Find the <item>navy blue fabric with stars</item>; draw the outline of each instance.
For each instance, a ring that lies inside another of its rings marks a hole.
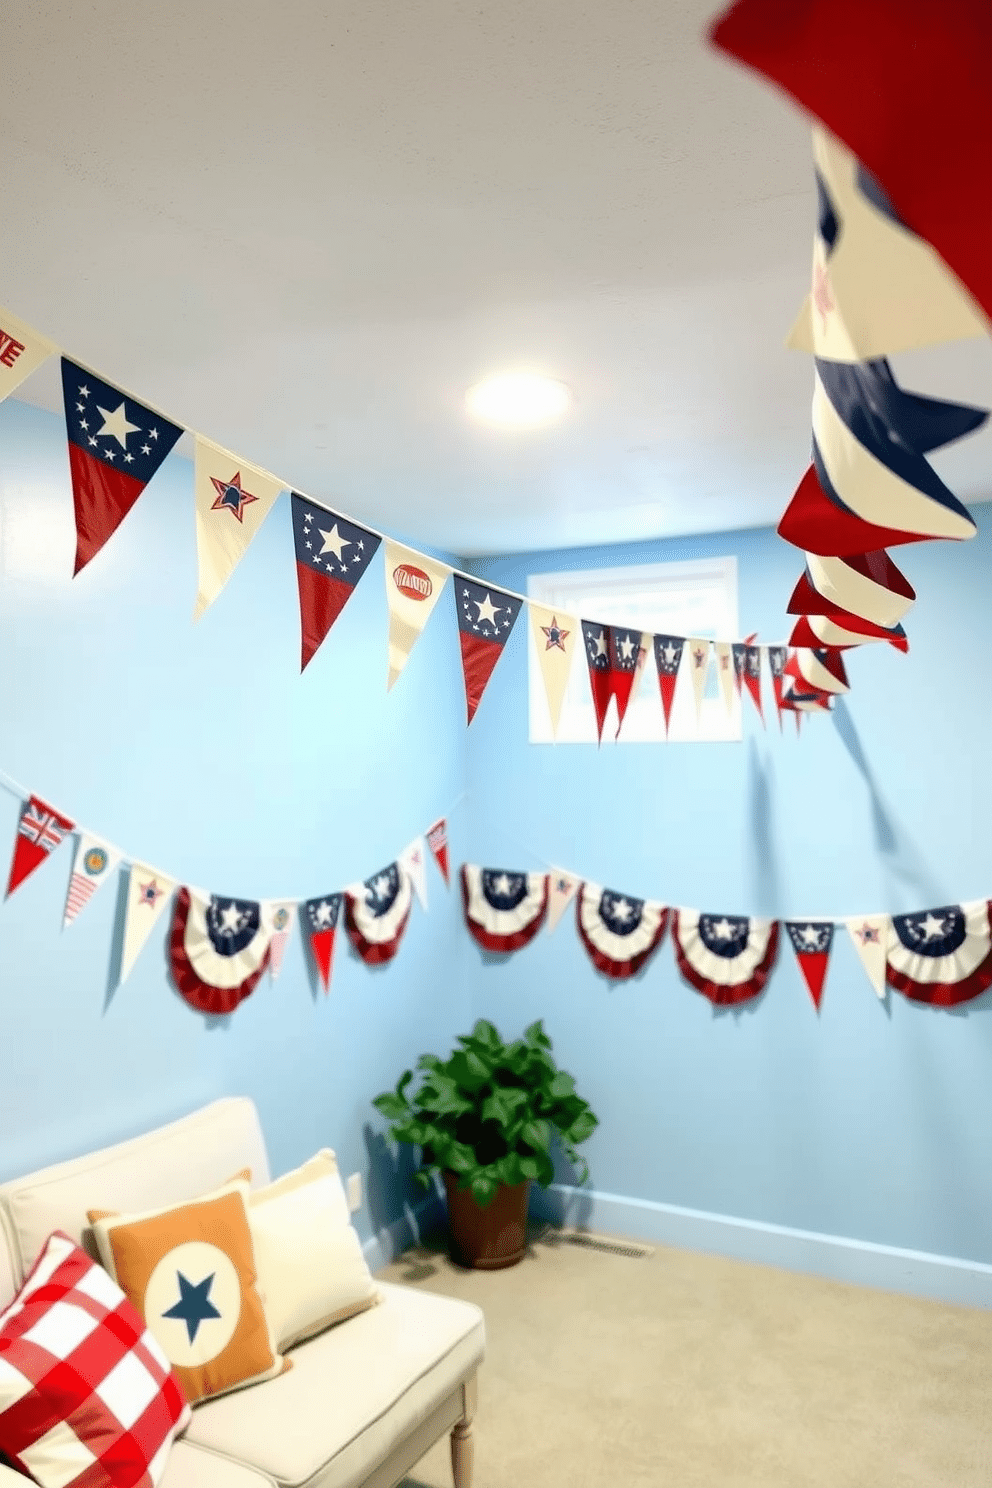
[[[660,675],[674,676],[678,671],[680,665],[684,643],[684,638],[670,635],[656,634],[654,638],[654,648],[657,667]]]
[[[467,635],[504,645],[510,634],[521,609],[522,599],[498,589],[483,585],[462,576],[455,575],[455,587],[459,629]]]
[[[499,911],[510,911],[516,908],[527,895],[527,876],[522,873],[516,873],[498,869],[483,869],[481,875],[482,892],[484,897],[491,907]]]
[[[380,545],[380,536],[293,492],[291,504],[296,561],[301,565],[327,578],[336,580],[354,588],[362,577]]]
[[[834,922],[817,922],[801,921],[799,922],[786,922],[786,929],[795,951],[797,955],[816,955],[828,953],[831,946],[834,930]]]
[[[600,917],[610,932],[618,936],[626,936],[632,934],[640,925],[644,910],[645,900],[619,893],[610,889],[604,889],[600,899],[599,911]]]
[[[183,433],[183,429],[64,357],[61,364],[67,434],[69,442],[100,462],[146,484],[156,472]]]
[[[214,950],[221,956],[235,956],[247,947],[258,932],[261,921],[261,908],[258,902],[211,896],[205,917],[208,934]]]
[[[750,932],[750,922],[749,918],[700,914],[698,924],[700,938],[708,950],[724,959],[732,959],[738,956],[747,948]]]
[[[364,881],[366,905],[373,918],[381,918],[391,910],[401,889],[401,880],[398,864],[394,862]]]
[[[314,933],[336,929],[343,897],[340,891],[305,901],[303,908],[309,930]]]
[[[909,951],[922,956],[937,958],[952,954],[958,950],[966,938],[966,917],[960,906],[952,905],[933,910],[892,917],[892,924],[901,943]]]

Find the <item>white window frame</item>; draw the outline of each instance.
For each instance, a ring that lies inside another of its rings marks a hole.
[[[703,639],[731,640],[739,635],[737,559],[731,556],[686,561],[528,575],[527,598],[574,618],[577,634],[557,735],[552,734],[550,713],[532,629],[529,625],[529,737],[531,743],[596,743],[596,725],[580,619],[627,625],[652,634],[670,634]],[[705,692],[698,720],[687,645],[683,653],[667,739],[671,742],[737,742],[742,738],[740,697],[735,686],[729,710],[718,680],[712,648]],[[667,741],[653,646],[648,648],[646,660],[617,743],[659,743]],[[603,744],[613,740],[616,730],[616,707],[611,700],[603,731]]]

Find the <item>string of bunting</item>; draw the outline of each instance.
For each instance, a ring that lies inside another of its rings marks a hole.
[[[814,115],[813,149],[818,211],[812,258],[812,287],[786,344],[813,354],[812,459],[778,527],[781,537],[804,552],[806,566],[787,608],[797,619],[789,642],[797,649],[789,666],[810,709],[829,706],[829,691],[816,669],[844,677],[843,651],[885,641],[904,653],[909,644],[902,621],[917,596],[885,549],[932,539],[966,540],[978,530],[969,513],[924,457],[985,424],[988,411],[922,396],[900,388],[887,359],[896,352],[989,334],[992,309],[992,235],[985,196],[992,142],[985,62],[992,51],[992,14],[986,0],[923,8],[908,28],[899,0],[796,0],[784,29],[780,0],[738,0],[711,30],[713,44],[781,86]]]
[[[382,964],[394,958],[407,929],[415,896],[425,912],[428,907],[426,864],[428,851],[448,885],[449,881],[447,815],[412,840],[394,860],[367,879],[311,898],[251,900],[213,894],[180,883],[175,877],[131,856],[0,772],[0,783],[22,801],[6,891],[7,899],[74,832],[76,843],[63,917],[63,930],[69,926],[118,868],[128,869],[128,882],[118,984],[124,983],[155,926],[172,904],[168,959],[175,984],[186,1002],[198,1012],[217,1015],[229,1013],[253,991],[267,969],[273,981],[279,976],[288,937],[298,919],[325,993],[329,988],[336,932],[342,915],[351,946],[366,964]]]
[[[577,935],[596,969],[611,980],[628,980],[648,963],[670,929],[677,967],[686,982],[716,1005],[739,1005],[760,995],[775,965],[782,930],[789,939],[815,1008],[819,1011],[836,928],[846,928],[876,995],[884,1000],[888,986],[914,1001],[947,1008],[975,998],[992,985],[992,901],[984,899],[900,915],[866,914],[837,919],[823,916],[778,920],[680,908],[604,887],[558,867],[546,872],[519,872],[465,863],[460,872],[467,931],[484,951],[507,955],[531,943],[543,927],[551,934],[574,901]]]
[[[283,490],[289,490],[301,627],[301,672],[309,665],[381,548],[389,614],[387,688],[393,688],[451,577],[469,725],[522,610],[526,605],[555,734],[576,650],[584,650],[600,742],[610,702],[616,702],[617,736],[644,668],[655,665],[667,736],[677,684],[688,673],[699,717],[711,665],[715,664],[728,709],[745,686],[764,722],[761,694],[762,671],[770,673],[778,717],[822,708],[822,697],[849,690],[845,672],[815,640],[808,649],[705,638],[650,634],[637,627],[600,623],[549,609],[507,589],[486,584],[290,488],[288,483],[191,430],[194,442],[194,496],[198,573],[194,620],[199,619],[220,594]],[[76,532],[75,577],[100,553],[181,438],[185,429],[119,386],[63,354],[61,374]],[[59,348],[8,311],[0,309],[0,400],[10,395]],[[817,700],[806,695],[815,682]]]

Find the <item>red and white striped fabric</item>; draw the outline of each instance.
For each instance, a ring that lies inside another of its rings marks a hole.
[[[190,1410],[165,1355],[130,1302],[109,1275],[62,1232],[51,1234],[14,1302],[0,1315],[0,1444],[9,1458],[43,1488],[154,1488],[162,1479],[173,1438],[189,1424]]]

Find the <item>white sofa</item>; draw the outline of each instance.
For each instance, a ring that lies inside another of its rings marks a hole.
[[[470,1488],[477,1369],[485,1354],[484,1316],[475,1305],[380,1281],[382,1303],[292,1349],[293,1369],[278,1377],[195,1406],[191,1425],[172,1449],[161,1488],[393,1488],[445,1433],[450,1433],[455,1488]],[[137,1211],[186,1200],[222,1185],[241,1167],[251,1167],[253,1187],[266,1184],[271,1175],[257,1112],[251,1100],[228,1097],[143,1136],[0,1184],[0,1308],[7,1307],[48,1235],[56,1228],[85,1244],[86,1210],[92,1207]],[[26,1479],[0,1465],[0,1488],[23,1488]]]

